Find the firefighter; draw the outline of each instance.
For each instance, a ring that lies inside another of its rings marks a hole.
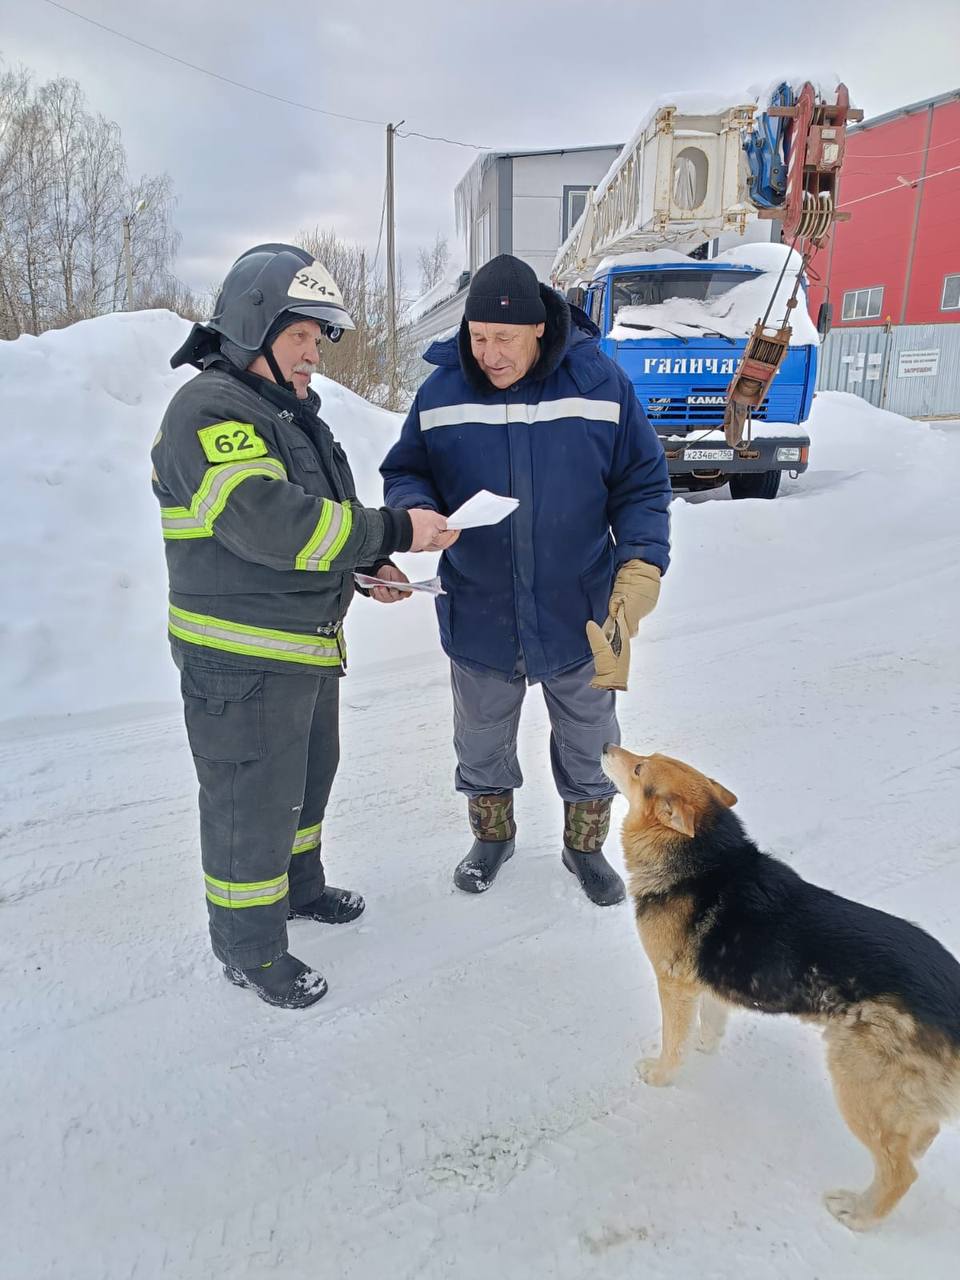
[[[383,580],[370,594],[383,604],[407,597],[389,586],[408,579],[389,559],[393,552],[444,549],[457,537],[437,512],[360,506],[347,457],[319,414],[320,398],[309,386],[323,338],[336,342],[353,324],[333,277],[310,254],[292,245],[266,243],[244,253],[227,274],[211,320],[195,326],[170,365],[190,364],[201,371],[172,397],[153,448],[153,489],[159,501],[169,577],[169,637],[181,681],[186,728],[199,782],[200,838],[212,947],[230,981],[280,1008],[306,1008],[326,994],[326,980],[287,951],[288,919],[341,923],[364,911],[360,895],[327,885],[321,853],[323,815],[338,764],[338,682],[347,667],[342,624],[355,590],[354,570]]]

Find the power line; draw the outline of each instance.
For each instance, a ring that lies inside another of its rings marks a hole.
[[[903,158],[914,155],[922,154],[926,151],[931,151],[955,144],[960,138],[953,138],[926,148],[900,153],[875,154],[871,153],[859,153],[850,155],[850,159],[861,160],[866,160],[896,158]]]
[[[382,127],[386,127],[386,122],[359,117],[330,111],[292,100],[286,98],[238,81],[191,62],[137,39],[74,10],[56,0],[44,0],[49,5],[110,34],[192,70],[251,93],[303,110],[335,118]]]
[[[488,146],[453,140],[443,137],[421,133],[416,131],[409,130],[404,132],[397,131],[397,137],[416,137],[480,151],[488,151],[493,149]]]
[[[905,180],[893,186],[841,203],[838,207],[842,209],[893,192],[916,187],[921,183],[952,172],[960,171],[960,164],[911,180]]]
[[[372,266],[371,270],[371,274],[375,275],[381,248],[387,200],[387,184],[385,181],[383,199],[382,203],[377,244]]]
[[[328,110],[287,98],[239,81],[192,62],[138,39],[75,10],[57,0],[43,0],[50,6],[107,33],[177,64],[231,86],[285,105],[332,118],[379,127],[386,128],[387,122]],[[448,138],[409,131],[397,136],[414,136],[451,145],[479,150],[489,149],[472,143],[456,141]]]

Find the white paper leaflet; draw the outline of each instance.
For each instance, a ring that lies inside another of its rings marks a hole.
[[[518,499],[494,494],[486,490],[480,490],[464,503],[447,518],[447,528],[452,529],[465,529],[496,524],[514,511],[519,505]]]
[[[411,582],[405,583],[387,580],[364,574],[355,572],[354,577],[356,583],[365,588],[386,587],[393,590],[411,592],[422,592],[432,595],[446,594],[441,586],[439,577],[417,582]]]

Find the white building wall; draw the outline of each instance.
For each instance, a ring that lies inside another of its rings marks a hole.
[[[550,270],[562,239],[564,188],[597,186],[621,151],[619,145],[536,155],[517,155],[491,158],[483,167],[470,201],[470,224],[467,230],[467,262],[472,274],[489,258],[508,251],[531,265],[541,280],[548,283]],[[417,345],[427,346],[437,335],[447,333],[461,321],[466,290],[416,320],[412,332]],[[501,199],[500,182],[502,175],[506,184],[503,193],[504,214],[509,214],[508,225],[501,226]],[[502,165],[509,162],[510,168],[504,176]],[[507,198],[512,185],[512,200]]]
[[[743,236],[733,232],[725,232],[711,242],[709,256],[713,257],[726,250],[748,244],[778,242],[779,240],[781,223],[776,220],[763,220],[755,219],[748,223]]]
[[[570,186],[594,186],[601,180],[619,153],[618,146],[595,149],[513,157],[512,253],[530,264],[542,281],[547,281],[554,257],[562,240],[564,188]]]

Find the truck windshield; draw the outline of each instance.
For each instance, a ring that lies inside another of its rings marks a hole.
[[[649,271],[619,274],[613,277],[613,316],[623,307],[659,305],[672,299],[690,299],[705,302],[718,297],[738,285],[755,278],[762,273],[751,269],[718,271],[685,269],[677,271]]]

